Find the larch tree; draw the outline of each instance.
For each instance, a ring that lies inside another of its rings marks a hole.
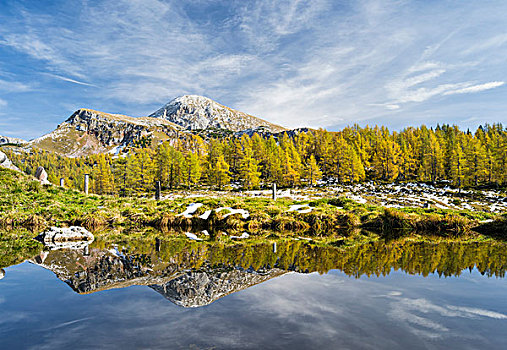
[[[310,186],[314,186],[322,177],[322,173],[319,168],[317,164],[316,160],[313,154],[309,156],[309,160],[305,163],[304,171],[305,169],[304,176],[304,177],[307,181],[307,182]]]
[[[202,172],[201,166],[198,155],[192,152],[188,152],[185,156],[184,165],[183,164],[184,169],[185,183],[189,189],[194,186],[198,183],[201,177],[201,170]]]
[[[230,181],[230,177],[229,166],[225,160],[224,156],[223,155],[219,155],[216,161],[214,169],[214,173],[215,183],[220,190],[222,189],[224,185],[228,184]]]

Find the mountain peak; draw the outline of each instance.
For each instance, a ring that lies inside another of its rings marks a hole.
[[[269,132],[278,132],[287,130],[280,126],[242,112],[227,107],[207,97],[196,95],[184,95],[174,99],[155,112],[149,117],[162,118],[172,122],[190,130],[214,128],[219,129],[227,129],[233,131],[240,131],[257,128],[263,126],[267,128]]]
[[[201,95],[196,95],[188,94],[190,95],[185,95],[179,96],[173,99],[171,102],[174,101],[193,101],[200,102],[205,101],[214,102],[212,99]]]

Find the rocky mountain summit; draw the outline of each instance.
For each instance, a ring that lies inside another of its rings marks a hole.
[[[65,282],[76,292],[80,294],[85,294],[117,288],[122,288],[134,285],[150,285],[156,283],[164,283],[173,275],[175,268],[171,263],[164,271],[169,277],[165,276],[162,272],[152,272],[153,266],[149,266],[141,265],[129,258],[112,249],[95,249],[84,246],[80,249],[62,248],[64,249],[51,249],[54,247],[45,244],[45,247],[52,250],[44,251],[29,261],[53,272],[54,272],[59,279]]]
[[[263,127],[272,133],[280,132],[287,129],[280,126],[242,112],[224,106],[206,97],[195,95],[185,95],[174,99],[158,110],[150,115],[150,117],[166,119],[189,130],[216,128],[214,129],[226,129],[235,132]]]

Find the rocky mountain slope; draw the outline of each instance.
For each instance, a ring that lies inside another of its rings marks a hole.
[[[115,153],[126,147],[132,146],[139,142],[149,143],[154,146],[163,141],[187,137],[192,134],[197,134],[206,139],[212,137],[219,137],[235,133],[239,136],[243,133],[252,134],[256,132],[262,135],[271,135],[282,132],[288,132],[285,128],[236,110],[231,109],[205,97],[193,95],[189,95],[176,98],[148,117],[136,118],[122,115],[105,113],[89,109],[80,109],[75,112],[52,132],[28,142],[28,146],[55,152],[71,157],[76,157],[108,152]],[[21,143],[13,139],[2,138],[5,143]]]
[[[181,135],[181,127],[161,118],[137,118],[100,112],[88,109],[80,109],[75,112],[52,132],[29,142],[31,146],[60,153],[71,157],[82,156],[95,153],[116,152],[120,149],[134,144],[144,138],[156,144],[161,141],[177,138]]]
[[[186,95],[174,99],[158,110],[150,115],[150,117],[166,119],[187,129],[193,130],[214,128],[217,129],[226,129],[235,132],[262,127],[272,133],[280,132],[287,129],[280,126],[236,110],[224,106],[206,97],[195,95]]]

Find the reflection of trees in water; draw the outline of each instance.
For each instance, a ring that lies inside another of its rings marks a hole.
[[[366,243],[344,248],[316,246],[303,241],[278,241],[275,254],[270,243],[226,245],[218,242],[210,243],[204,242],[196,243],[177,240],[163,241],[159,243],[158,249],[153,241],[139,240],[127,242],[126,252],[132,261],[141,265],[149,264],[153,269],[162,268],[166,263],[176,264],[182,267],[198,269],[202,267],[217,266],[237,266],[257,270],[261,268],[276,268],[301,272],[314,272],[325,273],[332,269],[340,269],[348,275],[358,277],[362,275],[386,275],[393,269],[426,276],[431,273],[437,273],[442,276],[458,275],[465,269],[476,267],[483,274],[490,276],[504,277],[507,266],[507,244],[496,242],[427,242],[403,240],[387,242],[379,241]]]
[[[317,246],[304,241],[278,241],[275,253],[271,242],[252,244],[244,242],[234,245],[217,242],[190,242],[178,239],[162,240],[157,245],[154,239],[140,239],[123,242],[125,257],[132,266],[148,268],[155,273],[162,271],[170,265],[178,269],[197,269],[205,267],[228,266],[258,269],[274,268],[302,272],[314,272],[325,273],[332,269],[339,269],[351,276],[372,275],[386,275],[393,269],[426,276],[431,273],[437,273],[444,276],[458,275],[465,269],[476,267],[483,274],[490,276],[504,277],[507,266],[507,244],[500,242],[420,242],[403,239],[386,243],[382,241],[370,242],[342,248]],[[16,264],[39,253],[42,249],[42,245],[30,240],[0,241],[0,268]],[[94,250],[110,249],[111,242],[99,240],[93,243]],[[64,265],[75,264],[79,259],[73,260],[69,257],[73,261],[66,261]]]
[[[33,256],[37,254],[41,251],[43,246],[39,243],[34,240],[28,239],[17,239],[1,240],[0,238],[0,268],[15,265],[20,263]]]

